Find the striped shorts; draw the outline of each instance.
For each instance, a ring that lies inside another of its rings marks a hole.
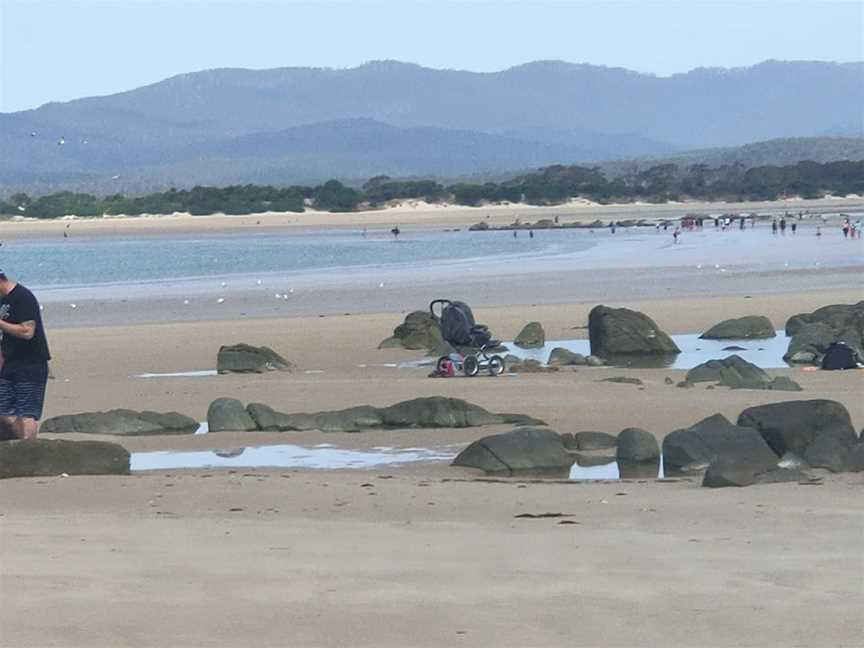
[[[48,373],[47,362],[43,365],[29,366],[12,366],[4,365],[0,373],[0,416],[38,419],[42,417]]]

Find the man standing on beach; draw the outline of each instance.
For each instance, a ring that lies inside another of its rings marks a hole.
[[[20,439],[35,439],[42,413],[48,374],[49,349],[42,321],[39,303],[31,291],[11,280],[0,269],[0,329],[2,333],[0,366],[0,422]]]

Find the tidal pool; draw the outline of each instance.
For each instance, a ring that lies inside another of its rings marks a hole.
[[[130,467],[131,471],[215,468],[225,467],[264,468],[358,469],[425,461],[450,461],[456,456],[454,452],[424,448],[386,449],[367,451],[340,449],[324,444],[311,448],[288,444],[265,446],[232,448],[209,451],[164,451],[131,453]]]
[[[618,367],[689,369],[712,359],[722,359],[736,354],[748,361],[762,368],[784,368],[790,366],[782,359],[790,342],[781,329],[774,338],[751,340],[712,340],[700,339],[698,334],[673,335],[672,338],[681,350],[679,354],[663,356],[623,356],[610,358],[610,365]],[[590,343],[588,339],[549,340],[542,348],[532,349],[522,349],[509,342],[505,343],[509,353],[521,359],[531,359],[546,363],[552,350],[557,346],[586,356],[590,354]],[[743,350],[723,350],[728,347],[739,347]]]

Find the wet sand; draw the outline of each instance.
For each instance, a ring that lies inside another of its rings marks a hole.
[[[358,471],[267,469],[164,471],[123,476],[4,480],[0,505],[0,644],[12,646],[475,646],[703,646],[856,645],[864,629],[861,542],[864,535],[863,474],[826,476],[821,485],[787,484],[711,491],[690,480],[569,484],[477,481],[478,473],[436,461]],[[443,395],[464,398],[494,411],[520,412],[540,417],[561,433],[643,426],[658,437],[719,411],[732,419],[747,406],[796,398],[834,398],[847,406],[858,429],[864,422],[864,372],[807,372],[793,368],[769,371],[801,382],[802,393],[680,389],[664,380],[681,381],[684,371],[667,369],[572,368],[555,374],[448,380],[428,379],[427,370],[397,367],[422,356],[420,352],[375,349],[402,319],[401,309],[425,307],[426,296],[407,294],[398,307],[353,315],[276,317],[144,324],[150,303],[131,300],[119,325],[83,326],[69,318],[49,331],[55,357],[46,415],[119,407],[176,410],[203,420],[208,404],[219,395],[265,403],[284,411],[314,411],[363,404],[384,405],[419,396]],[[659,285],[648,297],[609,291],[542,304],[552,280],[535,290],[536,302],[513,306],[512,293],[488,285],[475,314],[499,336],[510,340],[528,320],[542,321],[549,339],[585,337],[588,310],[599,302],[643,310],[669,333],[696,333],[727,317],[764,313],[781,329],[787,317],[822,305],[861,300],[860,276],[847,269],[847,280],[801,291],[803,278],[769,281],[742,273],[730,290],[688,286],[643,274],[645,283]],[[371,450],[374,446],[457,448],[502,427],[455,430],[376,431],[359,434],[291,433],[218,433],[199,436],[115,439],[133,451],[212,449],[285,443]],[[298,366],[293,374],[137,379],[132,374],[212,370],[219,345],[237,342],[270,345]],[[645,386],[596,382],[614,374],[639,377]],[[573,517],[530,520],[513,518],[519,513],[561,512]]]

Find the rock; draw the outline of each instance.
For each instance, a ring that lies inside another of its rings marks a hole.
[[[486,231],[490,229],[489,223],[485,222],[486,221],[482,221],[472,225],[467,229],[470,231]]]
[[[864,472],[864,441],[859,440],[859,443],[855,445],[849,456],[847,464],[847,470],[851,472]]]
[[[786,352],[783,356],[784,360],[788,360],[800,353],[807,353],[812,354],[818,360],[832,343],[836,341],[836,333],[831,327],[823,323],[818,323],[808,324],[799,329],[797,333],[791,338]]]
[[[648,317],[642,313],[624,308],[615,309],[600,305],[593,308],[589,315],[589,335],[592,354],[604,357],[620,355],[680,354],[680,350],[670,337],[665,333]]]
[[[772,379],[764,370],[735,354],[726,358],[710,360],[695,367],[688,372],[685,379],[686,383],[693,384],[701,382],[715,382],[733,389],[754,389],[800,391],[802,387],[787,377],[779,377]]]
[[[564,348],[556,347],[551,352],[547,364],[551,366],[562,366],[583,365],[587,365],[587,359],[584,355],[570,351]]]
[[[596,382],[607,382],[625,384],[642,385],[644,384],[642,380],[637,378],[624,376],[615,376],[602,379]]]
[[[445,355],[455,350],[442,337],[439,320],[428,311],[415,311],[408,314],[403,323],[395,328],[393,336],[382,341],[378,348],[403,348],[411,350],[425,350],[433,355]]]
[[[620,479],[655,479],[659,477],[660,461],[659,456],[652,460],[633,462],[631,461],[617,460]]]
[[[217,370],[218,374],[237,373],[263,373],[271,371],[293,371],[293,365],[270,348],[265,346],[257,347],[242,343],[220,347],[217,356]]]
[[[40,434],[65,434],[70,433],[124,436],[161,435],[172,434],[193,434],[199,427],[199,421],[175,412],[163,413],[148,411],[140,412],[124,409],[117,409],[104,412],[91,412],[53,417],[45,420],[40,427]]]
[[[671,385],[675,384],[674,380],[670,377],[668,377],[668,376],[664,378],[664,383],[667,385]]]
[[[455,458],[452,465],[480,469],[490,473],[553,470],[568,470],[576,458],[566,450],[558,433],[548,428],[520,428],[511,432],[484,437],[470,444]]]
[[[715,325],[699,337],[703,339],[718,340],[731,339],[757,339],[772,338],[776,336],[774,326],[768,318],[763,316],[746,316],[744,317],[725,320]]]
[[[790,378],[786,376],[778,376],[773,378],[767,387],[767,389],[777,391],[803,391],[801,386]]]
[[[575,460],[575,464],[581,467],[591,467],[608,465],[616,462],[615,456],[609,455],[588,455],[577,453],[574,456]]]
[[[798,351],[792,355],[787,361],[791,363],[800,364],[815,364],[818,358],[816,352],[806,351]]]
[[[257,425],[239,400],[231,398],[220,398],[213,401],[208,408],[207,417],[209,432],[234,431],[253,431],[258,429]]]
[[[272,431],[295,431],[318,430],[325,432],[359,432],[371,429],[450,428],[460,428],[507,424],[523,426],[546,425],[541,420],[522,414],[494,414],[478,406],[460,399],[440,397],[425,397],[402,402],[383,408],[364,405],[333,411],[289,414],[276,411],[264,404],[252,403],[246,409],[248,417],[258,429]]]
[[[757,366],[736,355],[733,355],[723,359],[714,359],[698,365],[687,372],[685,381],[689,383],[708,382],[714,382],[735,389],[766,389],[771,380],[767,373]]]
[[[799,352],[814,353],[816,363],[831,343],[842,341],[852,348],[860,357],[864,355],[864,300],[854,304],[838,304],[822,307],[813,312],[795,315],[786,322],[786,334],[792,337],[785,358],[789,362]]]
[[[684,388],[686,389],[693,388],[694,384],[685,380],[677,383],[676,386],[680,388]]]
[[[826,434],[834,435],[844,444],[850,446],[857,442],[857,437],[848,412],[842,404],[835,401],[818,399],[813,400],[788,401],[752,407],[744,410],[738,417],[737,425],[750,427],[757,430],[777,455],[781,456],[790,451],[806,458],[807,447],[819,436]]]
[[[716,414],[701,421],[688,428],[675,430],[663,439],[662,446],[664,465],[668,472],[683,471],[687,466],[700,465],[709,465],[717,459],[727,460],[742,467],[746,467],[758,473],[775,468],[779,458],[756,430],[751,427],[743,427],[734,425],[722,415]]]
[[[641,463],[655,460],[660,457],[660,449],[657,440],[651,433],[639,428],[626,428],[617,436],[617,445],[616,458],[619,462],[634,463]]]
[[[560,371],[558,366],[547,366],[534,359],[527,359],[523,360],[517,359],[513,362],[505,360],[506,370],[511,373],[551,373]],[[507,355],[508,358],[513,356]]]
[[[588,431],[578,432],[573,435],[576,449],[583,451],[591,451],[608,449],[617,447],[617,437],[604,432]]]
[[[460,399],[440,397],[428,397],[402,402],[380,410],[385,427],[426,427],[459,428],[480,426],[501,423],[501,418],[480,407]]]
[[[542,348],[545,344],[545,332],[541,324],[535,321],[528,324],[523,328],[514,340],[514,344],[521,348]]]
[[[820,434],[806,448],[803,457],[807,464],[814,468],[823,468],[835,473],[845,472],[851,467],[853,451],[858,444],[835,434]]]
[[[704,475],[702,485],[704,487],[716,488],[733,486],[738,487],[749,486],[755,484],[757,480],[757,474],[748,466],[742,465],[732,461],[725,461],[715,461],[710,464]]]
[[[0,478],[54,476],[62,474],[77,475],[128,474],[130,469],[130,453],[118,444],[100,441],[76,441],[37,439],[28,441],[11,441],[0,443]]]
[[[593,355],[586,356],[586,363],[588,366],[595,367],[605,366],[606,362],[601,358],[597,356]]]
[[[544,426],[548,424],[544,421],[537,418],[522,414],[504,413],[500,413],[496,415],[501,419],[503,423],[518,426]]]

